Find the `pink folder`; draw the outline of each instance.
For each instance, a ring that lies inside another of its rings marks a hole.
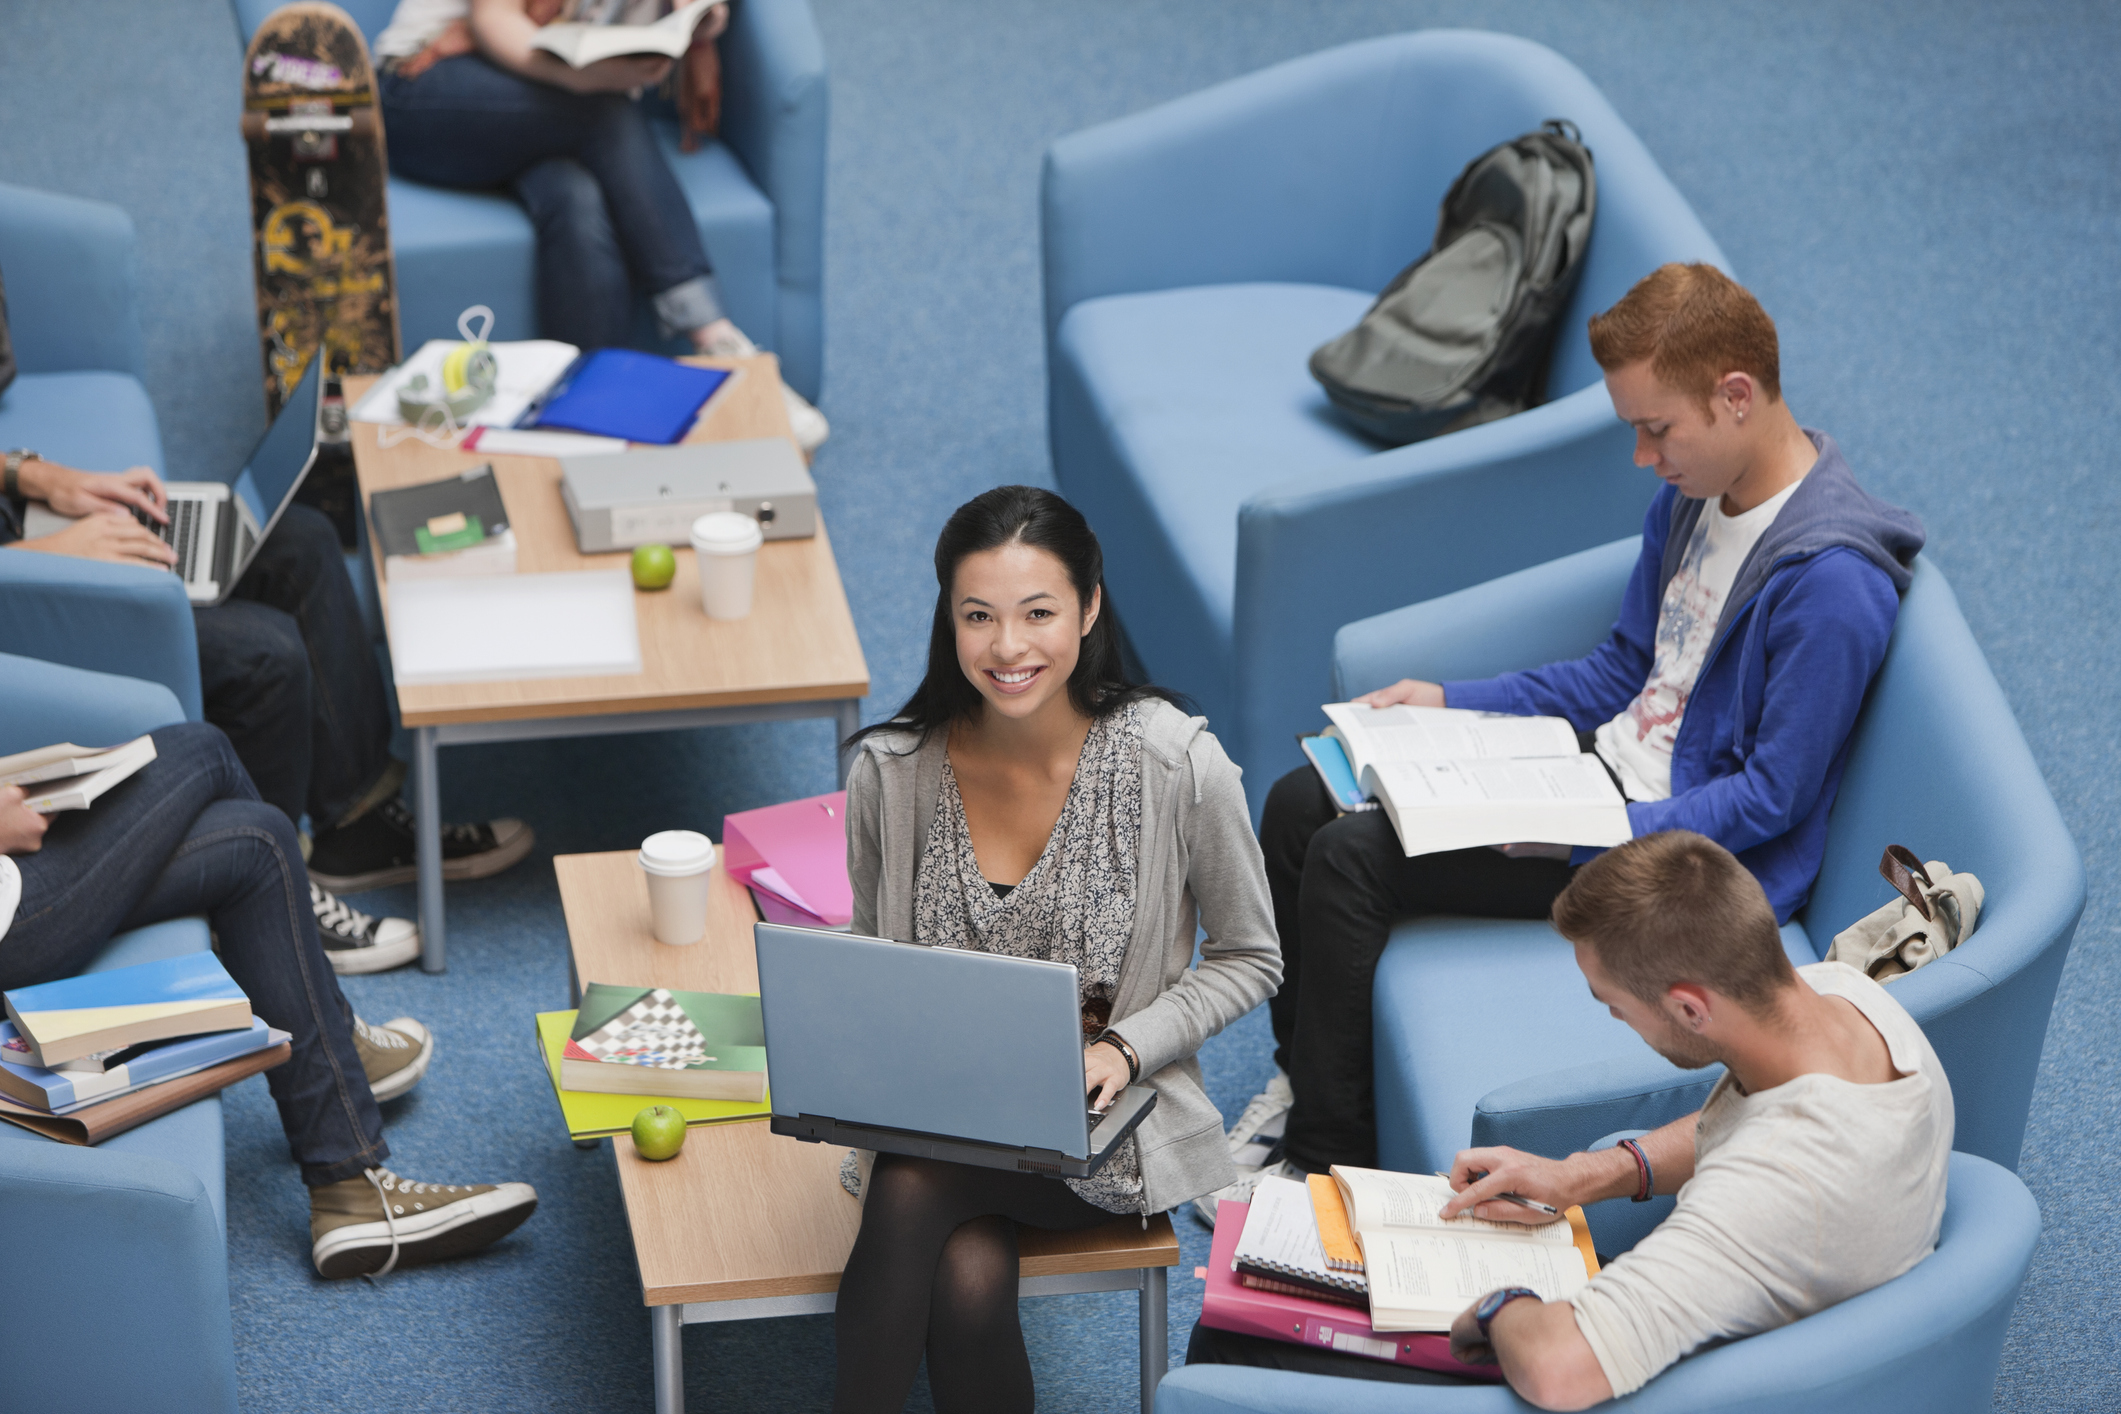
[[[727,815],[724,821],[724,862],[729,875],[750,887],[769,920],[839,928],[851,920],[852,902],[846,867],[845,791]]]
[[[1324,1349],[1481,1380],[1500,1380],[1499,1367],[1463,1365],[1450,1354],[1448,1335],[1375,1331],[1363,1310],[1337,1304],[1246,1287],[1239,1281],[1232,1264],[1250,1204],[1226,1200],[1219,1203],[1209,1266],[1195,1271],[1206,1279],[1201,1321],[1209,1327]]]

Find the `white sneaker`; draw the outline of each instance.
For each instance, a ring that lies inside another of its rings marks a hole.
[[[814,454],[830,436],[830,424],[818,409],[783,382],[781,390],[795,440],[807,457]],[[731,322],[725,319],[710,327],[714,332],[699,348],[701,353],[715,357],[747,357],[759,353],[757,346]]]
[[[334,971],[341,975],[370,973],[403,965],[420,955],[420,940],[417,925],[408,919],[376,918],[352,907],[313,881],[310,886],[312,908],[321,943]]]
[[[1264,1090],[1254,1097],[1228,1131],[1227,1142],[1232,1158],[1242,1168],[1262,1165],[1267,1162],[1267,1151],[1284,1136],[1288,1115],[1293,1106],[1293,1091],[1288,1075],[1278,1068]],[[1256,1147],[1260,1150],[1255,1156],[1248,1156],[1244,1151]]]
[[[1261,1179],[1268,1177],[1280,1177],[1303,1181],[1308,1175],[1286,1160],[1241,1172],[1237,1181],[1213,1193],[1194,1200],[1193,1207],[1196,1217],[1211,1229],[1215,1226],[1217,1208],[1221,1200],[1249,1202],[1255,1188]]]

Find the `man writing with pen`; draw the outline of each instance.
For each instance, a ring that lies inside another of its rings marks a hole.
[[[1701,836],[1676,830],[1635,839],[1585,865],[1553,904],[1552,923],[1571,942],[1592,994],[1667,1059],[1686,1068],[1727,1067],[1702,1110],[1612,1149],[1551,1160],[1503,1147],[1461,1151],[1450,1176],[1458,1195],[1442,1212],[1538,1224],[1556,1207],[1677,1192],[1673,1214],[1567,1302],[1545,1302],[1522,1288],[1490,1292],[1456,1319],[1452,1351],[1467,1363],[1496,1363],[1517,1394],[1543,1409],[1576,1410],[1631,1392],[1701,1345],[1774,1329],[1903,1274],[1936,1247],[1955,1121],[1948,1080],[1919,1027],[1879,984],[1842,963],[1790,965],[1762,888],[1726,850]]]

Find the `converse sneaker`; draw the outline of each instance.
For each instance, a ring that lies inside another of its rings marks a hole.
[[[414,819],[400,797],[392,797],[347,825],[320,833],[315,839],[308,867],[313,880],[336,893],[358,892],[417,880]],[[507,869],[524,857],[535,844],[535,832],[521,820],[506,817],[487,822],[442,825],[443,879],[457,881],[485,878]]]
[[[1303,1181],[1307,1178],[1305,1172],[1277,1156],[1277,1160],[1259,1168],[1241,1172],[1237,1181],[1213,1193],[1194,1200],[1193,1207],[1196,1217],[1212,1230],[1215,1224],[1218,1204],[1225,1199],[1248,1203],[1254,1189],[1263,1177],[1280,1177]]]
[[[1269,1152],[1283,1136],[1293,1101],[1291,1082],[1285,1072],[1278,1069],[1264,1090],[1254,1097],[1227,1133],[1227,1143],[1233,1160],[1241,1169],[1261,1166],[1269,1162]]]
[[[795,439],[807,457],[812,454],[830,437],[830,424],[816,407],[783,383],[781,391]],[[712,357],[747,357],[759,353],[757,346],[732,323],[725,318],[702,330],[695,343],[699,353]]]
[[[420,954],[420,941],[417,926],[407,919],[377,918],[353,908],[312,881],[310,886],[311,902],[320,940],[334,971],[342,975],[371,973],[402,965]]]
[[[425,1073],[432,1061],[435,1045],[432,1035],[420,1022],[409,1017],[398,1017],[381,1026],[374,1026],[356,1017],[354,1021],[354,1041],[373,1095],[378,1102],[392,1099],[408,1091]]]
[[[386,1169],[369,1169],[361,1176],[310,1190],[313,1264],[326,1279],[385,1274],[399,1267],[411,1267],[464,1255],[489,1245],[516,1228],[535,1211],[538,1196],[529,1184],[435,1184],[409,1181]]]

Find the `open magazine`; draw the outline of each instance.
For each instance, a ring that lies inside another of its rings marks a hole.
[[[1323,707],[1332,724],[1327,735],[1339,743],[1363,795],[1374,796],[1390,819],[1407,856],[1487,845],[1529,841],[1610,848],[1632,838],[1624,798],[1597,756],[1579,750],[1575,730],[1561,718],[1507,716],[1450,708],[1399,706],[1377,708],[1337,702]]]

